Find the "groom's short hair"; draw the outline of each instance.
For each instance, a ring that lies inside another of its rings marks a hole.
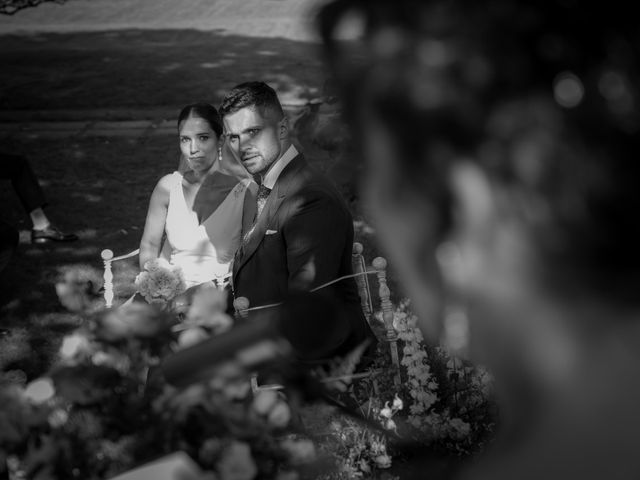
[[[253,81],[240,84],[232,88],[225,96],[222,101],[219,111],[222,117],[248,107],[256,108],[264,118],[269,113],[274,113],[279,120],[285,115],[275,90],[264,82]]]

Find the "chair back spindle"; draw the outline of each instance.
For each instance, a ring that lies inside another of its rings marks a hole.
[[[366,318],[370,323],[373,313],[373,307],[369,282],[367,275],[357,275],[355,279],[361,302],[361,307]],[[362,255],[364,249],[362,244],[354,241],[352,253],[352,265],[354,274],[361,274],[366,271],[366,265],[363,254]]]
[[[397,343],[398,337],[393,324],[393,306],[390,299],[390,290],[387,283],[387,261],[382,257],[378,257],[373,260],[372,265],[377,272],[377,276],[379,285],[379,294],[381,305],[382,317],[386,330],[386,339],[389,344],[391,355],[392,363],[396,370],[394,377],[394,385],[399,386],[401,382],[400,375],[400,364]]]
[[[103,259],[104,267],[103,277],[104,283],[104,292],[103,296],[105,301],[106,308],[111,308],[112,306],[114,295],[113,287],[113,283],[112,260],[114,256],[113,251],[109,249],[106,249],[101,252],[101,258]]]
[[[233,302],[235,313],[235,317],[238,319],[246,319],[248,316],[248,311],[250,303],[246,297],[237,297]]]

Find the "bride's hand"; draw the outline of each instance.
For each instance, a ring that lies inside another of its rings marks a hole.
[[[213,281],[208,281],[201,284],[196,285],[192,286],[187,289],[182,293],[174,298],[174,308],[177,313],[186,315],[193,301],[194,295],[198,292],[204,289],[214,289],[216,288]]]

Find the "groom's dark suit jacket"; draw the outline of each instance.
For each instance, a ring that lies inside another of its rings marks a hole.
[[[278,178],[253,231],[235,256],[233,267],[234,297],[248,297],[251,307],[281,302],[296,292],[308,291],[327,282],[352,273],[352,260],[353,226],[352,217],[343,198],[333,184],[322,174],[309,166],[300,153],[283,170]],[[310,361],[322,357],[343,354],[365,339],[374,337],[363,315],[355,280],[350,278],[322,291],[324,296],[337,304],[341,319],[330,318],[321,326],[316,314],[301,315],[299,321],[305,323],[305,333],[312,338],[317,335],[317,342],[307,345],[309,338],[301,340],[305,352],[296,352]]]

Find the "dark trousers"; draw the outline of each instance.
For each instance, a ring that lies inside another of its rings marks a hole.
[[[14,188],[26,212],[29,213],[36,208],[46,206],[46,201],[43,192],[34,173],[33,172],[27,158],[25,156],[0,153],[0,178],[11,180]]]
[[[19,235],[18,231],[10,225],[0,220],[0,273],[7,266],[13,253],[18,245]]]

